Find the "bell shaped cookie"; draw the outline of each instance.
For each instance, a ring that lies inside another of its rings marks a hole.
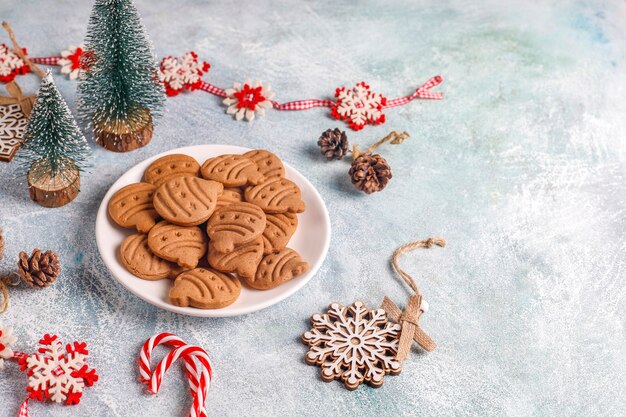
[[[152,184],[158,187],[172,178],[184,176],[199,176],[200,170],[200,165],[193,157],[182,154],[172,154],[157,159],[148,167],[144,173],[144,181]]]
[[[199,227],[193,226],[180,226],[172,224],[166,221],[162,221],[154,226],[150,231],[148,235],[148,244],[151,250],[158,256],[169,261],[175,262],[180,266],[187,269],[194,269],[198,264],[199,259],[203,257],[207,250],[207,246],[206,239],[203,232]]]
[[[236,246],[250,242],[260,236],[264,231],[266,224],[266,217],[264,212],[256,205],[245,203],[236,203],[220,208],[212,215],[207,224],[207,233],[210,237],[213,248],[219,252],[226,253],[232,252]]]
[[[135,183],[126,186],[116,192],[111,198],[108,205],[108,211],[109,215],[114,222],[123,227],[131,228],[135,228],[142,233],[147,233],[155,224],[159,216],[153,205],[153,196],[156,190],[154,185],[146,183]]]
[[[171,179],[158,187],[154,195],[153,201],[154,207],[161,217],[171,223],[182,226],[193,226],[198,225],[208,220],[215,210],[218,197],[222,194],[223,188],[222,184],[214,181],[209,181],[196,177],[186,176]]]
[[[226,187],[239,187],[248,184],[256,184],[263,179],[263,175],[259,170],[258,166],[250,159],[242,155],[237,155],[227,154],[208,159],[202,166],[201,171],[203,177],[207,179],[217,181],[221,183]]]
[[[287,212],[296,213],[302,213],[305,209],[305,204],[301,197],[301,192],[297,185],[288,179],[279,177],[269,177],[257,185],[249,187],[245,190],[245,200],[260,207],[265,213],[283,213]]]
[[[266,256],[261,262],[254,277],[252,278],[245,278],[246,283],[253,288],[261,290],[266,290],[274,288],[282,284],[307,271],[309,267],[308,263],[302,259],[298,253],[293,250],[288,248],[284,248],[278,252]]]
[[[236,277],[209,269],[197,268],[190,271],[184,272],[177,277],[169,293],[170,302],[175,305],[182,307],[187,307],[189,306],[202,309],[216,309],[223,308],[233,303],[239,297],[241,290],[241,283]]]

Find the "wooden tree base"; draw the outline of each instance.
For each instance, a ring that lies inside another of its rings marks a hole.
[[[29,193],[32,200],[45,207],[51,208],[60,207],[72,201],[77,196],[80,191],[80,173],[77,169],[64,175],[58,175],[53,179],[46,175],[39,178],[35,179],[30,170],[28,174],[28,179]]]
[[[94,135],[96,142],[108,150],[116,152],[128,152],[142,147],[148,144],[152,138],[153,130],[152,118],[149,110],[146,109],[141,112],[139,116],[132,120],[116,124],[103,124],[94,129]]]

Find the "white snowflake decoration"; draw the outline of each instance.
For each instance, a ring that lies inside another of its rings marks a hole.
[[[228,107],[225,113],[233,115],[235,119],[239,121],[245,118],[248,122],[254,120],[255,116],[261,117],[265,115],[265,110],[273,106],[272,100],[275,94],[271,90],[270,84],[263,84],[258,80],[253,83],[249,80],[245,80],[243,84],[239,83],[234,83],[233,88],[224,90],[227,96],[222,102]]]
[[[13,330],[12,327],[3,327],[0,323],[0,369],[3,369],[4,365],[4,360],[13,359],[14,353],[11,347],[14,345],[17,339],[13,334]]]
[[[9,161],[11,160],[22,142],[27,123],[27,119],[18,104],[11,104],[9,105],[0,105],[0,160]]]
[[[192,51],[185,53],[181,58],[171,57],[167,57],[162,60],[159,71],[159,78],[165,84],[166,92],[169,96],[174,96],[184,89],[193,90],[197,89],[200,85],[202,81],[201,76],[210,69],[210,65],[206,62],[202,62],[198,61],[198,56]]]
[[[43,346],[38,352],[29,356],[25,355],[19,359],[22,369],[28,370],[29,382],[28,390],[31,399],[42,401],[48,398],[52,401],[69,405],[79,404],[84,388],[91,386],[99,379],[95,369],[89,369],[86,361],[88,353],[85,343],[74,342],[73,345],[68,344],[64,350],[62,342],[55,336],[45,335],[40,342]]]
[[[19,74],[24,74],[30,71],[29,68],[19,56],[5,44],[0,44],[0,81],[7,83],[11,81]]]
[[[342,380],[348,389],[355,389],[364,381],[375,387],[381,387],[385,374],[398,374],[401,370],[401,364],[395,359],[401,326],[388,322],[385,309],[368,310],[361,302],[355,302],[351,306],[343,307],[335,303],[330,306],[327,314],[314,314],[311,319],[313,327],[301,337],[310,347],[305,357],[307,363],[321,366],[321,375],[323,380],[328,382],[337,379]]]
[[[65,74],[69,74],[69,79],[73,80],[77,79],[79,75],[82,68],[81,63],[81,57],[85,50],[85,46],[81,44],[77,46],[69,46],[68,49],[61,52],[61,57],[58,61],[58,65],[61,66],[61,73]]]
[[[367,124],[380,124],[385,122],[385,115],[381,112],[386,104],[386,98],[380,94],[371,92],[369,85],[362,82],[356,85],[351,91],[343,87],[337,89],[335,96],[337,100],[336,106],[332,109],[332,116],[340,120],[345,120],[353,130],[360,130]]]

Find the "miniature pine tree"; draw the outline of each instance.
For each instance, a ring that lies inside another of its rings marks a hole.
[[[80,117],[93,128],[96,141],[107,149],[115,151],[129,151],[145,145],[149,142],[152,136],[152,120],[159,115],[164,103],[165,95],[163,86],[158,79],[158,68],[151,44],[132,0],[96,0],[88,26],[83,63],[85,69],[82,73],[78,89],[78,104]]]
[[[24,142],[18,156],[23,170],[27,175],[32,198],[44,206],[57,206],[67,203],[77,195],[79,190],[79,173],[85,166],[89,151],[87,143],[67,105],[57,88],[49,71],[41,82],[36,101],[31,112],[24,136]],[[37,190],[41,190],[42,195],[33,195]]]

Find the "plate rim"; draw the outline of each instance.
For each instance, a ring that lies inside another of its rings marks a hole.
[[[129,172],[144,164],[148,165],[157,159],[170,154],[179,153],[194,157],[193,151],[199,148],[215,147],[228,148],[230,153],[244,153],[255,149],[235,145],[221,144],[205,144],[181,147],[169,150],[147,158],[137,163],[126,170],[112,183],[101,200],[96,216],[95,229],[96,244],[100,258],[105,266],[110,276],[132,294],[147,303],[157,308],[179,314],[197,317],[232,317],[250,314],[267,308],[279,303],[292,296],[312,280],[321,267],[327,256],[330,245],[332,231],[329,213],[325,202],[318,190],[308,179],[308,178],[290,164],[283,162],[284,166],[297,174],[303,182],[307,184],[321,203],[322,212],[328,231],[322,245],[322,254],[319,258],[311,267],[307,273],[308,277],[304,278],[296,285],[275,297],[251,306],[239,308],[238,310],[218,309],[198,309],[191,307],[181,307],[162,301],[162,304],[157,304],[132,287],[126,280],[119,277],[111,269],[106,261],[103,252],[103,227],[108,223],[112,223],[108,216],[108,203],[114,192],[123,186],[116,187],[122,178]]]

